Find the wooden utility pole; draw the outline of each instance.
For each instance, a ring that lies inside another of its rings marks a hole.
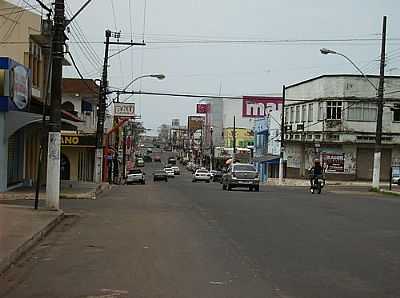
[[[47,175],[47,208],[57,210],[59,209],[60,177],[61,133],[61,112],[62,90],[62,64],[64,57],[64,45],[65,39],[64,35],[65,25],[65,7],[64,0],[55,0],[54,31],[52,42],[52,66],[51,89],[50,118],[49,127],[48,150]]]
[[[377,100],[378,111],[377,114],[376,137],[374,159],[373,174],[372,189],[379,189],[380,185],[380,176],[381,162],[382,126],[383,118],[384,96],[384,89],[385,69],[386,47],[386,32],[387,16],[383,17],[382,42],[381,49],[380,72]]]

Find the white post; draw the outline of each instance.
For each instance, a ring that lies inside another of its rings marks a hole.
[[[6,127],[7,119],[7,113],[5,112],[0,112],[0,170],[0,192],[6,192],[7,190],[7,183],[8,175],[7,171],[8,167],[7,165],[8,161],[8,147],[7,126]]]
[[[101,148],[97,148],[96,150],[94,175],[94,181],[95,183],[99,184],[102,182],[102,178],[103,160],[103,149]]]
[[[47,199],[47,208],[54,210],[59,210],[59,205],[60,183],[60,161],[61,139],[61,132],[49,132],[48,148],[47,181],[46,185]]]
[[[373,188],[379,190],[380,184],[380,170],[381,156],[381,152],[375,152],[374,155],[373,173],[373,177],[372,186]]]
[[[279,162],[279,185],[283,185],[284,169],[284,163],[283,156],[281,156]]]

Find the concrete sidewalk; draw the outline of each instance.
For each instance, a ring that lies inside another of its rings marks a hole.
[[[11,266],[25,253],[39,241],[55,226],[61,221],[64,215],[63,211],[54,211],[36,210],[23,206],[5,205],[0,203],[0,275],[4,272]]]
[[[95,199],[98,195],[107,190],[111,189],[112,186],[107,183],[98,184],[92,183],[77,182],[71,181],[62,181],[60,188],[60,198],[65,199]],[[35,197],[35,187],[23,187],[16,189],[4,193],[0,193],[0,200],[12,200],[29,199],[33,200]],[[39,198],[42,199],[46,199],[46,193],[44,188],[41,188]]]
[[[326,185],[331,186],[352,186],[369,187],[371,186],[371,182],[367,181],[342,181],[330,180],[326,180]],[[293,179],[285,178],[283,182],[284,187],[285,186],[309,186],[310,184],[309,179],[306,178],[302,179]],[[277,178],[268,178],[267,182],[263,183],[263,185],[279,185],[279,179]],[[388,182],[384,182],[380,184],[382,188],[389,188],[389,184]]]

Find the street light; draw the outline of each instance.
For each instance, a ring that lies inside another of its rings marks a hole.
[[[130,82],[123,90],[124,91],[125,91],[135,82],[140,79],[145,78],[155,78],[159,80],[163,80],[167,77],[163,74],[147,74],[149,75],[144,75],[137,77]]]
[[[330,54],[338,55],[343,57],[354,66],[357,71],[367,80],[376,91],[378,91],[378,89],[369,79],[365,74],[350,58],[345,55],[341,53],[330,49],[325,48],[321,48],[323,49],[320,49],[321,54],[327,55]]]

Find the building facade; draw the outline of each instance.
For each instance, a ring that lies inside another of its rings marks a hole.
[[[355,75],[324,75],[289,86],[286,90],[285,121],[285,158],[287,162],[287,177],[305,177],[315,158],[320,159],[325,166],[328,177],[335,179],[356,180],[367,180],[372,179],[374,149],[377,114],[376,91],[363,76]],[[385,104],[383,114],[383,126],[381,172],[381,179],[388,180],[390,176],[390,169],[392,165],[400,163],[400,108],[396,103],[396,95],[400,87],[400,77],[388,75],[385,79]],[[378,86],[379,76],[367,76],[374,85]]]

